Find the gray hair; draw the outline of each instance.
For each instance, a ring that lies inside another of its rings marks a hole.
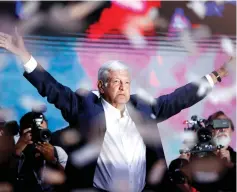
[[[107,62],[101,66],[98,72],[98,80],[100,80],[104,82],[102,83],[106,83],[108,79],[108,75],[110,71],[127,70],[128,70],[128,68],[125,64],[120,61],[116,60],[112,60]]]

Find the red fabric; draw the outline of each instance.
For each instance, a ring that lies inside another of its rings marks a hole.
[[[195,188],[191,187],[191,192],[198,192]]]
[[[91,25],[87,31],[89,33],[88,36],[90,38],[99,38],[103,36],[105,34],[112,33],[121,34],[121,30],[123,30],[124,25],[127,23],[130,18],[140,16],[146,15],[150,9],[150,8],[155,7],[160,7],[160,1],[142,1],[142,2],[144,6],[142,10],[135,10],[131,8],[125,7],[114,2],[110,3],[112,4],[110,8],[106,8],[104,9],[98,22],[94,24]]]

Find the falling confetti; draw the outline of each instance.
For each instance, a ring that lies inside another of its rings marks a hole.
[[[150,9],[148,13],[148,17],[152,20],[155,20],[158,16],[159,18],[159,10],[156,8],[154,7]]]
[[[38,100],[37,100],[31,96],[29,95],[24,95],[20,98],[20,102],[22,106],[22,107],[29,111],[34,110],[32,111],[38,112],[36,111],[40,112],[44,112],[46,109],[46,105],[42,102]]]
[[[144,2],[140,0],[135,0],[137,1],[132,0],[128,1],[124,1],[114,0],[113,2],[118,4],[127,8],[130,8],[134,10],[140,10],[140,11],[144,9]]]
[[[152,96],[142,88],[138,88],[136,91],[138,97],[142,100],[148,104],[154,105],[156,102],[155,98]]]
[[[208,96],[208,100],[213,104],[227,103],[231,101],[235,96],[236,98],[236,85],[232,85],[234,86],[223,88],[216,88],[211,92],[210,92]]]
[[[191,149],[197,142],[197,134],[193,131],[185,131],[181,133],[180,138],[183,143],[184,147],[183,145],[184,151],[187,147],[187,149]]]
[[[13,121],[11,120],[16,119],[16,115],[14,111],[10,109],[0,109],[0,120],[9,121]]]
[[[190,31],[186,30],[182,30],[184,31],[180,32],[180,41],[181,45],[185,48],[185,50],[191,53],[191,54],[195,54],[197,52],[197,48],[196,44],[192,38]]]
[[[193,39],[197,40],[206,39],[210,38],[212,34],[211,31],[211,29],[206,25],[199,25],[198,27],[192,30],[192,35]]]
[[[42,177],[45,183],[53,185],[63,184],[65,180],[65,176],[63,172],[59,171],[46,167],[44,169],[43,167],[41,174],[42,172]]]
[[[199,87],[197,93],[198,96],[201,97],[208,93],[210,91],[211,87],[209,82],[203,79],[199,79],[201,78],[196,75],[192,73],[188,73],[188,81],[191,82]]]
[[[197,171],[196,173],[195,171],[194,178],[197,182],[206,183],[208,183],[213,182],[218,180],[219,178],[218,174],[214,172],[205,172]]]
[[[206,10],[205,1],[195,0],[190,2],[187,4],[187,6],[188,8],[192,10],[193,10],[193,11],[200,19],[204,19],[206,15]]]
[[[96,143],[92,143],[87,145],[82,148],[75,151],[71,154],[72,162],[75,166],[80,167],[85,166],[85,165],[90,163],[91,161],[95,160],[96,156],[97,158],[99,154],[101,149],[100,145],[99,145]]]
[[[67,130],[62,133],[61,138],[60,138],[63,144],[69,146],[69,145],[73,145],[79,142],[80,140],[80,136],[77,130],[70,128],[72,129]]]
[[[19,13],[18,13],[20,17],[24,19],[28,19],[32,17],[34,14],[35,13],[39,10],[40,4],[40,2],[38,1],[25,1],[23,4],[22,8]]]
[[[235,52],[233,43],[231,39],[227,37],[223,37],[221,40],[221,46],[224,52],[228,54],[230,56],[235,56]]]
[[[153,185],[156,184],[160,183],[160,181],[161,181],[166,170],[166,164],[164,160],[160,160],[154,164],[149,174],[148,179],[148,183]]]
[[[156,116],[153,114],[150,115],[152,119],[156,119]]]
[[[145,39],[145,38],[139,30],[133,27],[129,26],[127,26],[124,31],[124,33],[130,42],[134,47],[135,48],[144,48],[147,44],[146,40]]]
[[[216,4],[219,5],[223,5],[225,2],[225,0],[215,0]]]
[[[80,28],[81,22],[78,21],[74,19],[70,16],[70,10],[68,7],[64,7],[60,4],[54,4],[56,5],[52,6],[48,14],[48,18],[47,23],[48,21],[48,26],[52,28],[53,29],[66,31],[75,32],[79,30]]]

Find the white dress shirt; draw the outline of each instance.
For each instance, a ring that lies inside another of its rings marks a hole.
[[[146,149],[145,145],[141,136],[136,128],[135,124],[129,115],[126,107],[122,118],[120,111],[111,105],[102,98],[102,104],[104,109],[106,121],[106,131],[103,142],[101,151],[98,159],[95,173],[94,178],[94,185],[96,188],[103,189],[109,191],[114,191],[112,187],[120,187],[123,185],[125,191],[138,192],[142,191],[145,185],[146,167]]]
[[[119,110],[115,108],[106,101],[102,99],[102,104],[104,109],[106,121],[106,131],[103,142],[101,151],[98,159],[96,168],[95,172],[93,185],[97,188],[109,191],[114,191],[112,187],[124,187],[124,191],[138,192],[142,191],[145,185],[146,167],[146,148],[142,138],[139,133],[137,129],[135,124],[129,115],[127,108],[126,107],[122,117]],[[37,63],[33,57],[24,65],[25,72],[30,73],[37,67]],[[215,85],[210,75],[206,75],[206,77],[212,88]]]

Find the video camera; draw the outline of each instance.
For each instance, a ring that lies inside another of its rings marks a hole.
[[[51,139],[51,131],[49,129],[45,129],[41,127],[42,122],[43,124],[44,118],[44,117],[42,113],[39,113],[33,112],[33,121],[31,129],[33,130],[31,130],[32,136],[32,140],[34,143],[41,142],[49,142]]]
[[[216,119],[209,121],[205,119],[200,119],[195,115],[193,116],[192,116],[190,121],[185,121],[185,123],[189,126],[183,130],[186,132],[189,131],[195,132],[196,134],[197,141],[193,148],[189,149],[180,150],[180,155],[181,153],[190,152],[192,156],[193,155],[200,157],[202,157],[208,155],[208,154],[213,152],[218,149],[224,147],[222,146],[217,146],[213,145],[212,137],[212,133],[213,129],[221,129],[228,128],[230,124],[229,120],[225,119]]]
[[[186,132],[194,133],[195,137],[196,135],[196,140],[191,142],[194,142],[194,145],[192,147],[180,150],[180,154],[185,153],[191,153],[190,160],[191,162],[193,158],[201,158],[209,156],[214,155],[214,151],[223,147],[224,146],[218,146],[214,145],[212,139],[213,139],[212,134],[213,129],[221,129],[228,128],[230,125],[230,121],[225,119],[216,119],[209,121],[205,119],[200,119],[195,115],[191,117],[191,120],[183,122],[188,125],[187,126],[184,130]],[[178,159],[173,160],[169,166],[169,176],[171,181],[177,184],[182,184],[186,182],[187,180],[186,176],[182,173],[181,168],[189,164],[189,160],[183,159],[178,158]]]

